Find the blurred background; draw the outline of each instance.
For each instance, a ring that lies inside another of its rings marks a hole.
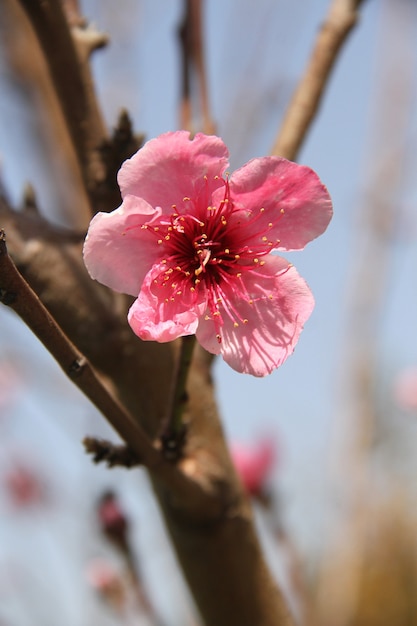
[[[290,258],[315,294],[316,306],[293,356],[267,379],[257,379],[237,374],[218,359],[214,370],[225,430],[254,503],[257,521],[269,562],[300,618],[312,601],[321,625],[417,624],[416,524],[417,376],[417,188],[415,184],[417,133],[417,4],[412,0],[367,0],[337,63],[321,108],[297,160],[314,168],[329,189],[334,203],[334,217],[326,234]],[[109,470],[93,465],[80,444],[85,434],[113,437],[102,418],[65,377],[33,336],[5,307],[0,308],[0,626],[57,626],[79,626],[125,624],[189,625],[198,623],[143,471]],[[215,131],[230,148],[231,172],[251,158],[270,153],[281,120],[329,6],[328,0],[207,0],[203,5],[203,29],[210,110]],[[185,6],[176,0],[101,0],[81,1],[83,15],[111,38],[108,46],[92,55],[93,73],[107,125],[114,128],[121,108],[127,108],[137,131],[149,138],[180,127],[181,65],[178,32]],[[48,96],[25,54],[26,34],[13,29],[12,0],[1,0],[0,11],[0,178],[14,206],[19,206],[28,181],[34,186],[41,211],[56,223],[83,229],[71,213],[71,182],[44,108]],[[135,572],[127,578],[128,558],[107,527],[115,522],[119,534],[129,534],[129,549],[136,557]],[[110,522],[102,510],[103,496],[111,491]],[[204,123],[197,113],[195,131]]]

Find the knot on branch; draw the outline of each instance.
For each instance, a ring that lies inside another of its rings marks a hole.
[[[5,305],[8,306],[12,305],[16,300],[17,296],[18,295],[14,292],[8,291],[5,289],[0,288],[0,302]]]
[[[85,357],[81,357],[74,360],[69,367],[68,372],[68,376],[72,379],[73,379],[81,375],[83,372],[87,363],[87,361]]]
[[[107,440],[90,437],[84,437],[83,444],[87,453],[92,455],[94,463],[106,462],[108,467],[121,466],[128,468],[140,465],[140,461],[136,453],[124,444],[116,445]]]

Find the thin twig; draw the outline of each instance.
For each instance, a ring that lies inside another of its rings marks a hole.
[[[195,70],[198,86],[202,117],[202,130],[207,134],[212,134],[215,128],[210,109],[204,56],[203,26],[203,12],[201,0],[184,0],[184,13],[182,21],[178,30],[181,52],[182,82],[182,91],[180,109],[180,127],[193,131],[192,97],[191,93],[193,70]]]
[[[185,443],[186,429],[183,419],[183,414],[187,403],[188,397],[186,389],[187,380],[196,339],[194,335],[181,337],[181,344],[177,367],[173,381],[172,398],[170,405],[170,412],[163,426],[163,431],[161,437],[162,448],[166,457],[172,460],[177,460],[181,457],[183,448]]]
[[[326,19],[321,28],[305,72],[295,92],[287,110],[271,154],[284,157],[291,160],[295,160],[312,122],[316,115],[332,69],[337,59],[340,50],[349,33],[355,25],[358,19],[358,9],[364,0],[333,0]]]

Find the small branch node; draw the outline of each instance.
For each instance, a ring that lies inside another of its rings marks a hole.
[[[72,379],[81,376],[86,367],[87,363],[87,361],[85,357],[81,357],[74,360],[71,364],[68,369],[68,376]]]
[[[72,27],[71,32],[79,56],[82,61],[87,60],[95,50],[101,49],[107,46],[109,42],[109,38],[107,34],[97,31],[93,25],[78,25],[78,24]]]
[[[37,201],[35,189],[31,183],[26,183],[23,191],[22,208],[25,211],[34,213],[39,214],[39,207]]]
[[[117,445],[107,440],[90,437],[84,437],[83,444],[87,453],[92,455],[94,463],[106,462],[108,467],[121,466],[128,468],[132,468],[141,464],[138,455],[130,448],[126,445],[123,444]]]
[[[6,289],[0,288],[0,302],[5,305],[8,306],[12,305],[16,300],[18,295],[14,292],[7,291]]]

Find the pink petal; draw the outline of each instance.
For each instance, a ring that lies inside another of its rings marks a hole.
[[[110,213],[98,213],[91,221],[84,246],[84,261],[91,277],[106,285],[116,291],[136,296],[138,295],[144,277],[160,254],[155,238],[146,231],[141,229],[141,225],[145,222],[151,222],[153,217],[157,218],[161,212],[156,211],[142,199],[131,196],[126,196],[121,206],[117,209]]]
[[[258,243],[265,234],[268,239],[278,243],[273,247],[283,250],[295,250],[304,248],[307,243],[324,232],[332,216],[332,202],[327,190],[313,170],[279,157],[255,158],[233,173],[230,182],[231,196],[236,209],[247,209],[243,214],[239,211],[236,216],[244,227],[244,215],[247,215],[247,221],[251,224],[250,228]],[[253,216],[257,217],[255,225],[253,223]],[[261,214],[259,209],[265,209]]]
[[[220,329],[221,343],[217,343],[215,337],[217,331],[213,320],[202,317],[195,336],[207,351],[221,353],[225,361],[235,370],[257,376],[265,376],[283,363],[293,352],[304,324],[314,308],[314,299],[310,290],[305,282],[288,262],[279,257],[265,257],[266,264],[257,271],[243,271],[240,284],[222,284],[224,305],[235,313],[231,317],[224,309],[222,313],[223,324]],[[246,293],[247,297],[242,297],[242,293]],[[207,310],[207,318],[211,314]]]
[[[221,177],[228,164],[228,149],[220,138],[199,133],[190,141],[190,132],[184,131],[168,132],[149,141],[130,159],[124,162],[118,176],[119,185],[123,196],[130,194],[143,198],[153,207],[161,207],[164,213],[171,213],[173,204],[178,206],[182,205],[184,197],[197,198],[203,193],[207,193],[207,206],[214,190],[223,185],[222,181],[214,177]]]
[[[185,289],[181,297],[176,296],[174,300],[170,299],[171,291],[171,283],[161,285],[159,281],[155,283],[160,275],[165,273],[167,268],[165,264],[155,264],[145,278],[138,299],[134,302],[129,311],[128,318],[129,323],[136,335],[145,340],[153,340],[161,343],[171,341],[181,336],[194,334],[198,324],[198,319],[205,307],[204,294]]]

